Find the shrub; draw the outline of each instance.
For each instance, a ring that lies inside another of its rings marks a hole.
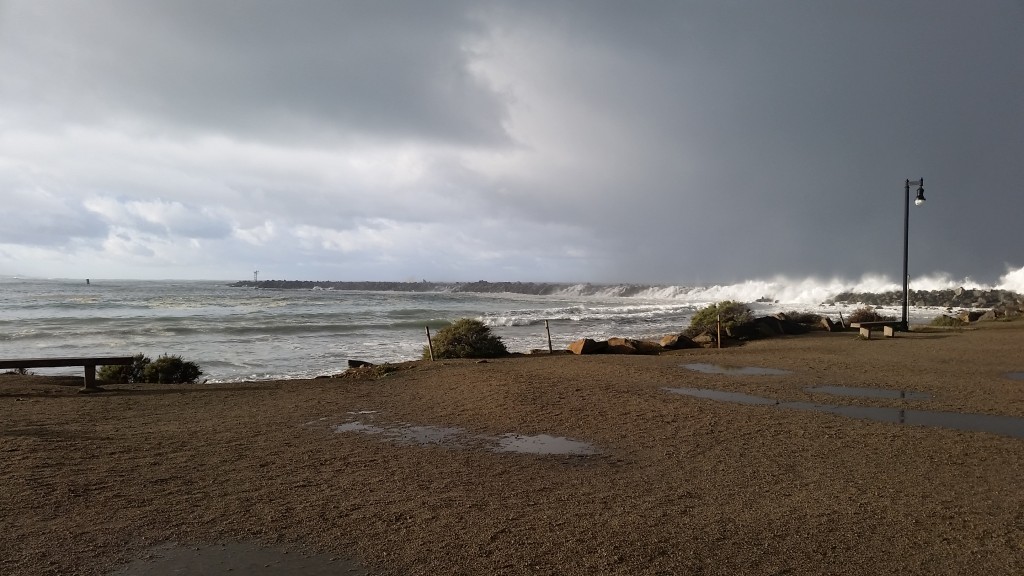
[[[138,354],[133,357],[133,363],[129,365],[120,365],[102,366],[98,372],[98,377],[104,381],[118,383],[193,383],[203,372],[197,364],[185,361],[179,356],[162,355],[154,362],[142,354]]]
[[[967,324],[964,320],[946,315],[941,315],[936,317],[930,322],[929,326],[946,327],[961,327]]]
[[[143,374],[146,367],[150,363],[150,359],[142,354],[133,355],[133,363],[129,365],[109,365],[100,367],[97,374],[99,379],[107,382],[118,383],[136,383],[145,382]]]
[[[143,373],[144,381],[152,383],[193,383],[203,372],[196,363],[184,361],[180,356],[161,355],[158,359],[147,365]]]
[[[822,322],[823,316],[809,312],[801,312],[793,310],[785,313],[786,318],[799,324],[816,326]]]
[[[706,330],[716,330],[719,315],[721,315],[722,326],[723,332],[734,326],[753,321],[753,314],[749,307],[745,304],[733,301],[727,300],[706,307],[697,311],[692,318],[689,327],[683,332],[688,336],[693,337]]]
[[[464,318],[438,331],[432,340],[433,346],[433,355],[435,359],[456,358],[490,358],[507,355],[508,351],[500,338],[491,334],[490,329],[480,321],[474,319]],[[430,347],[425,347],[423,351],[423,358],[430,358]]]
[[[880,314],[872,307],[866,306],[853,311],[846,320],[849,323],[872,322],[877,321],[893,321],[897,319],[893,316],[884,316]]]

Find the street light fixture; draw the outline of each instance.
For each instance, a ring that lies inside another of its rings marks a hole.
[[[911,185],[918,186],[917,193],[914,203],[918,206],[922,205],[925,201],[923,183],[923,178],[915,181],[907,179],[905,183],[904,245],[903,246],[903,298],[902,315],[900,331],[909,331],[909,286],[908,263],[908,241],[910,193],[910,189]]]

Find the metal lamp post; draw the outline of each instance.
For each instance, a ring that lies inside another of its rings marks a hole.
[[[908,237],[909,221],[910,189],[911,185],[918,186],[915,201],[915,205],[922,205],[925,201],[923,185],[923,178],[915,181],[907,179],[905,185],[904,239],[903,250],[903,300],[901,326],[902,331],[909,331],[909,285],[908,262],[908,252],[909,236]]]

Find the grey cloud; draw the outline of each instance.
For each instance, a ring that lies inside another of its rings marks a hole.
[[[97,122],[162,121],[161,130],[171,132],[184,128],[258,138],[338,138],[357,137],[426,139],[492,145],[507,141],[502,126],[503,104],[501,96],[475,78],[468,66],[469,46],[482,31],[461,3],[383,2],[211,2],[186,0],[181,2],[102,0],[95,2],[11,3],[4,9],[2,31],[9,49],[0,52],[4,69],[20,72],[0,85],[4,97],[35,104],[57,120],[91,118]]]
[[[13,2],[0,4],[0,127],[42,133],[53,143],[81,125],[111,131],[143,151],[135,155],[119,142],[93,153],[85,137],[55,153],[43,147],[25,162],[70,199],[112,195],[129,202],[178,202],[188,209],[174,221],[124,216],[131,229],[165,238],[208,238],[206,253],[228,261],[272,260],[295,275],[342,274],[383,279],[453,275],[449,279],[722,282],[775,274],[857,277],[866,272],[899,275],[904,179],[925,177],[929,203],[911,213],[911,273],[945,272],[992,282],[1010,267],[1024,266],[1017,240],[1023,178],[1024,8],[1011,0],[959,3],[865,1],[856,3],[699,1],[633,4],[609,1],[441,2]],[[405,231],[451,229],[455,246],[422,253],[415,234],[396,234],[396,246],[340,254],[288,236],[300,225],[344,235],[382,218]],[[270,221],[276,240],[256,247],[229,230],[258,229]],[[8,229],[5,238],[32,244],[30,231]],[[109,220],[84,222],[84,230],[103,231]],[[22,155],[15,137],[0,152]]]

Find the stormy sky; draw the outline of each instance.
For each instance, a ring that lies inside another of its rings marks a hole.
[[[856,278],[876,273],[898,281],[902,265],[904,182],[924,177],[926,204],[910,212],[910,275],[964,277],[991,283],[1024,266],[1024,4],[1021,0],[821,1],[420,1],[0,0],[0,275],[111,278],[247,279],[256,268],[265,279],[725,283],[764,277]]]

